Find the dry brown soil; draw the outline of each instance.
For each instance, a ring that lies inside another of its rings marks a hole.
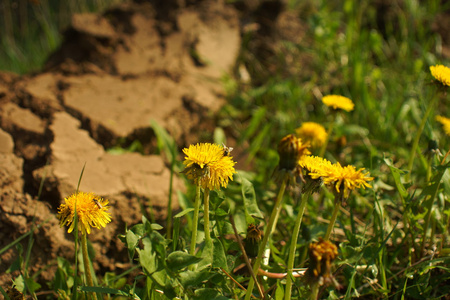
[[[30,230],[33,223],[43,225],[35,231],[30,274],[48,266],[40,275],[42,282],[53,277],[57,255],[73,261],[74,252],[73,237],[60,227],[55,216],[57,208],[64,198],[75,192],[81,171],[86,165],[79,190],[94,192],[110,200],[112,221],[105,229],[95,231],[88,237],[96,252],[95,267],[102,270],[121,271],[127,268],[128,260],[123,244],[116,238],[128,227],[139,222],[142,215],[140,203],[148,210],[151,206],[157,221],[164,222],[167,206],[170,171],[164,157],[155,154],[155,137],[150,125],[151,120],[155,120],[173,136],[180,147],[196,142],[200,132],[213,130],[214,116],[224,103],[224,92],[220,77],[232,70],[240,51],[241,35],[238,14],[234,8],[219,1],[200,1],[194,4],[163,1],[153,6],[148,3],[129,3],[111,9],[101,14],[82,14],[73,16],[70,28],[65,33],[65,41],[59,50],[52,54],[44,70],[36,74],[22,76],[6,73],[0,73],[0,249]],[[17,247],[12,247],[1,256],[0,269],[0,284],[7,289],[12,275],[5,272],[17,257]],[[143,154],[133,153],[113,154],[105,150],[116,145],[126,145],[137,139],[143,144]],[[174,181],[174,190],[185,190],[184,182],[177,176]],[[42,191],[39,198],[37,194],[42,183]],[[27,248],[27,238],[22,245]],[[174,208],[179,207],[175,200]]]

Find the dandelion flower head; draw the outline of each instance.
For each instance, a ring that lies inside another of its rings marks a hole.
[[[433,77],[444,85],[449,86],[450,86],[450,68],[443,65],[436,65],[434,66],[430,66],[430,71]]]
[[[321,157],[316,156],[312,156],[306,155],[308,156],[303,156],[299,161],[300,166],[305,170],[306,170],[309,176],[310,173],[315,174],[325,174],[330,171],[333,167],[332,163],[326,159]]]
[[[302,193],[309,192],[313,193],[318,192],[324,181],[321,176],[314,177],[309,174],[325,174],[328,170],[332,168],[333,166],[331,162],[321,157],[315,156],[311,156],[307,155],[302,157],[299,162],[301,168],[306,171],[305,181],[305,185],[303,186]]]
[[[74,220],[75,214],[75,207],[78,217],[78,227],[82,234],[91,234],[91,226],[100,229],[111,221],[110,213],[106,212],[109,208],[108,204],[108,200],[99,197],[92,193],[78,192],[64,199],[64,203],[59,206],[57,217],[59,219],[61,228],[65,225],[69,227],[68,231],[69,233],[73,231],[75,224]]]
[[[354,108],[354,104],[351,99],[348,98],[343,96],[337,95],[327,95],[322,98],[322,102],[329,107],[331,107],[336,110],[336,109],[340,109],[344,110],[348,112],[353,110]]]
[[[297,136],[301,138],[303,142],[309,142],[313,148],[318,148],[324,144],[327,138],[327,133],[324,127],[321,125],[317,123],[313,122],[306,122],[302,123],[301,127],[297,128],[296,131]]]
[[[188,178],[193,180],[195,184],[211,190],[220,188],[221,187],[227,187],[229,180],[233,180],[233,176],[236,172],[234,168],[235,163],[232,158],[224,148],[224,147],[216,144],[206,143],[199,143],[195,145],[191,145],[187,148],[183,149],[184,154],[186,154],[184,164],[186,165],[184,172]]]
[[[364,168],[357,170],[354,166],[350,165],[343,167],[339,163],[335,163],[329,168],[324,168],[315,172],[311,172],[310,175],[313,178],[323,177],[324,184],[333,186],[336,192],[343,195],[345,199],[349,196],[350,192],[356,188],[373,187],[367,182],[373,180],[373,177],[368,177],[369,173],[364,173]]]
[[[435,119],[442,124],[444,130],[447,135],[450,136],[450,119],[442,116],[437,115]]]

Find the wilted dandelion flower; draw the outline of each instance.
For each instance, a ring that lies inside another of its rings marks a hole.
[[[195,145],[191,145],[182,151],[186,154],[184,163],[186,166],[183,172],[186,174],[187,178],[192,179],[196,185],[199,185],[204,188],[213,189],[219,189],[221,186],[225,188],[236,172],[234,168],[235,163],[230,155],[225,151],[224,147],[216,144],[206,143],[200,143]]]
[[[435,119],[442,124],[443,128],[445,133],[450,136],[450,119],[442,116],[436,116]]]
[[[278,152],[280,159],[279,165],[279,169],[283,169],[286,170],[291,171],[295,170],[298,166],[298,162],[302,156],[311,154],[309,150],[308,151],[309,144],[304,144],[301,139],[292,134],[290,134],[282,138],[278,146]]]
[[[333,164],[331,168],[327,168],[313,172],[310,172],[310,176],[315,179],[315,178],[322,177],[324,181],[324,184],[333,186],[336,192],[342,195],[344,199],[348,198],[350,192],[356,188],[373,187],[367,182],[373,180],[373,177],[368,177],[369,173],[363,173],[364,168],[357,170],[354,166],[350,165],[343,167],[338,163],[335,164]]]
[[[337,258],[338,252],[336,245],[327,240],[319,239],[318,243],[311,243],[309,247],[309,256],[310,264],[306,272],[306,275],[309,282],[314,283],[318,283],[319,285],[328,284],[334,282],[334,278],[331,269],[333,261]]]
[[[111,221],[110,213],[106,212],[109,208],[108,204],[108,200],[99,197],[92,193],[78,192],[78,194],[74,194],[69,197],[64,199],[64,203],[59,206],[57,217],[59,219],[61,228],[65,225],[69,227],[68,231],[69,233],[73,231],[75,224],[74,220],[75,214],[75,207],[78,218],[78,227],[82,234],[91,233],[91,226],[100,229]]]
[[[327,138],[327,133],[324,127],[321,125],[317,123],[313,122],[305,122],[303,123],[302,123],[301,127],[297,128],[296,131],[297,136],[301,138],[304,142],[310,143],[313,148],[317,148],[322,146],[325,142]]]
[[[433,77],[444,85],[449,86],[450,86],[450,68],[443,65],[437,65],[435,66],[430,66],[430,71]]]
[[[351,99],[348,98],[343,96],[337,95],[327,95],[322,98],[322,102],[329,107],[331,107],[336,110],[336,109],[340,109],[344,110],[348,112],[353,110],[354,108],[354,104]]]

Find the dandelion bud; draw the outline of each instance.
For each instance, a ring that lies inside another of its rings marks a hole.
[[[250,224],[247,229],[247,235],[245,239],[244,240],[244,248],[246,253],[249,258],[253,258],[257,257],[259,249],[259,242],[261,241],[262,235],[262,231],[254,224]]]

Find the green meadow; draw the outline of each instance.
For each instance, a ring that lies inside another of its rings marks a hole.
[[[24,258],[21,265],[22,274],[15,282],[18,290],[34,300],[38,291],[49,290],[63,299],[333,299],[446,299],[450,293],[450,168],[450,109],[450,57],[443,54],[450,47],[435,30],[438,14],[444,12],[450,18],[450,4],[443,1],[321,1],[291,1],[288,6],[304,23],[302,38],[277,41],[268,56],[254,55],[252,42],[256,32],[243,33],[241,52],[234,73],[223,76],[223,84],[227,92],[227,103],[216,117],[215,131],[200,134],[198,143],[213,143],[214,147],[200,150],[193,145],[176,145],[168,133],[156,123],[151,124],[157,136],[160,153],[167,159],[173,173],[184,177],[188,186],[186,194],[176,191],[181,211],[169,212],[165,227],[151,222],[150,216],[143,216],[142,222],[126,230],[119,237],[126,246],[133,267],[125,273],[84,275],[90,260],[87,254],[74,261],[59,260],[57,276],[46,287],[36,284]],[[56,49],[61,41],[59,31],[64,25],[55,7],[69,13],[99,9],[106,6],[105,2],[67,7],[52,5],[33,6],[30,0],[28,11],[37,17],[20,28],[13,19],[2,38],[0,53],[0,69],[23,74],[40,69],[50,51]],[[322,133],[297,141],[300,127],[306,122],[313,122],[323,127],[327,134],[317,147],[312,144]],[[341,95],[351,100],[355,107],[349,111],[326,105],[322,100],[327,95]],[[310,155],[322,157],[329,165],[298,163],[309,150]],[[79,248],[86,244],[84,231],[73,230]],[[430,71],[430,66],[444,65],[438,77]],[[223,148],[223,142],[234,140],[234,150]],[[76,214],[72,218],[76,229],[81,216]],[[5,286],[0,290],[7,298]],[[247,73],[252,80],[245,80]]]

